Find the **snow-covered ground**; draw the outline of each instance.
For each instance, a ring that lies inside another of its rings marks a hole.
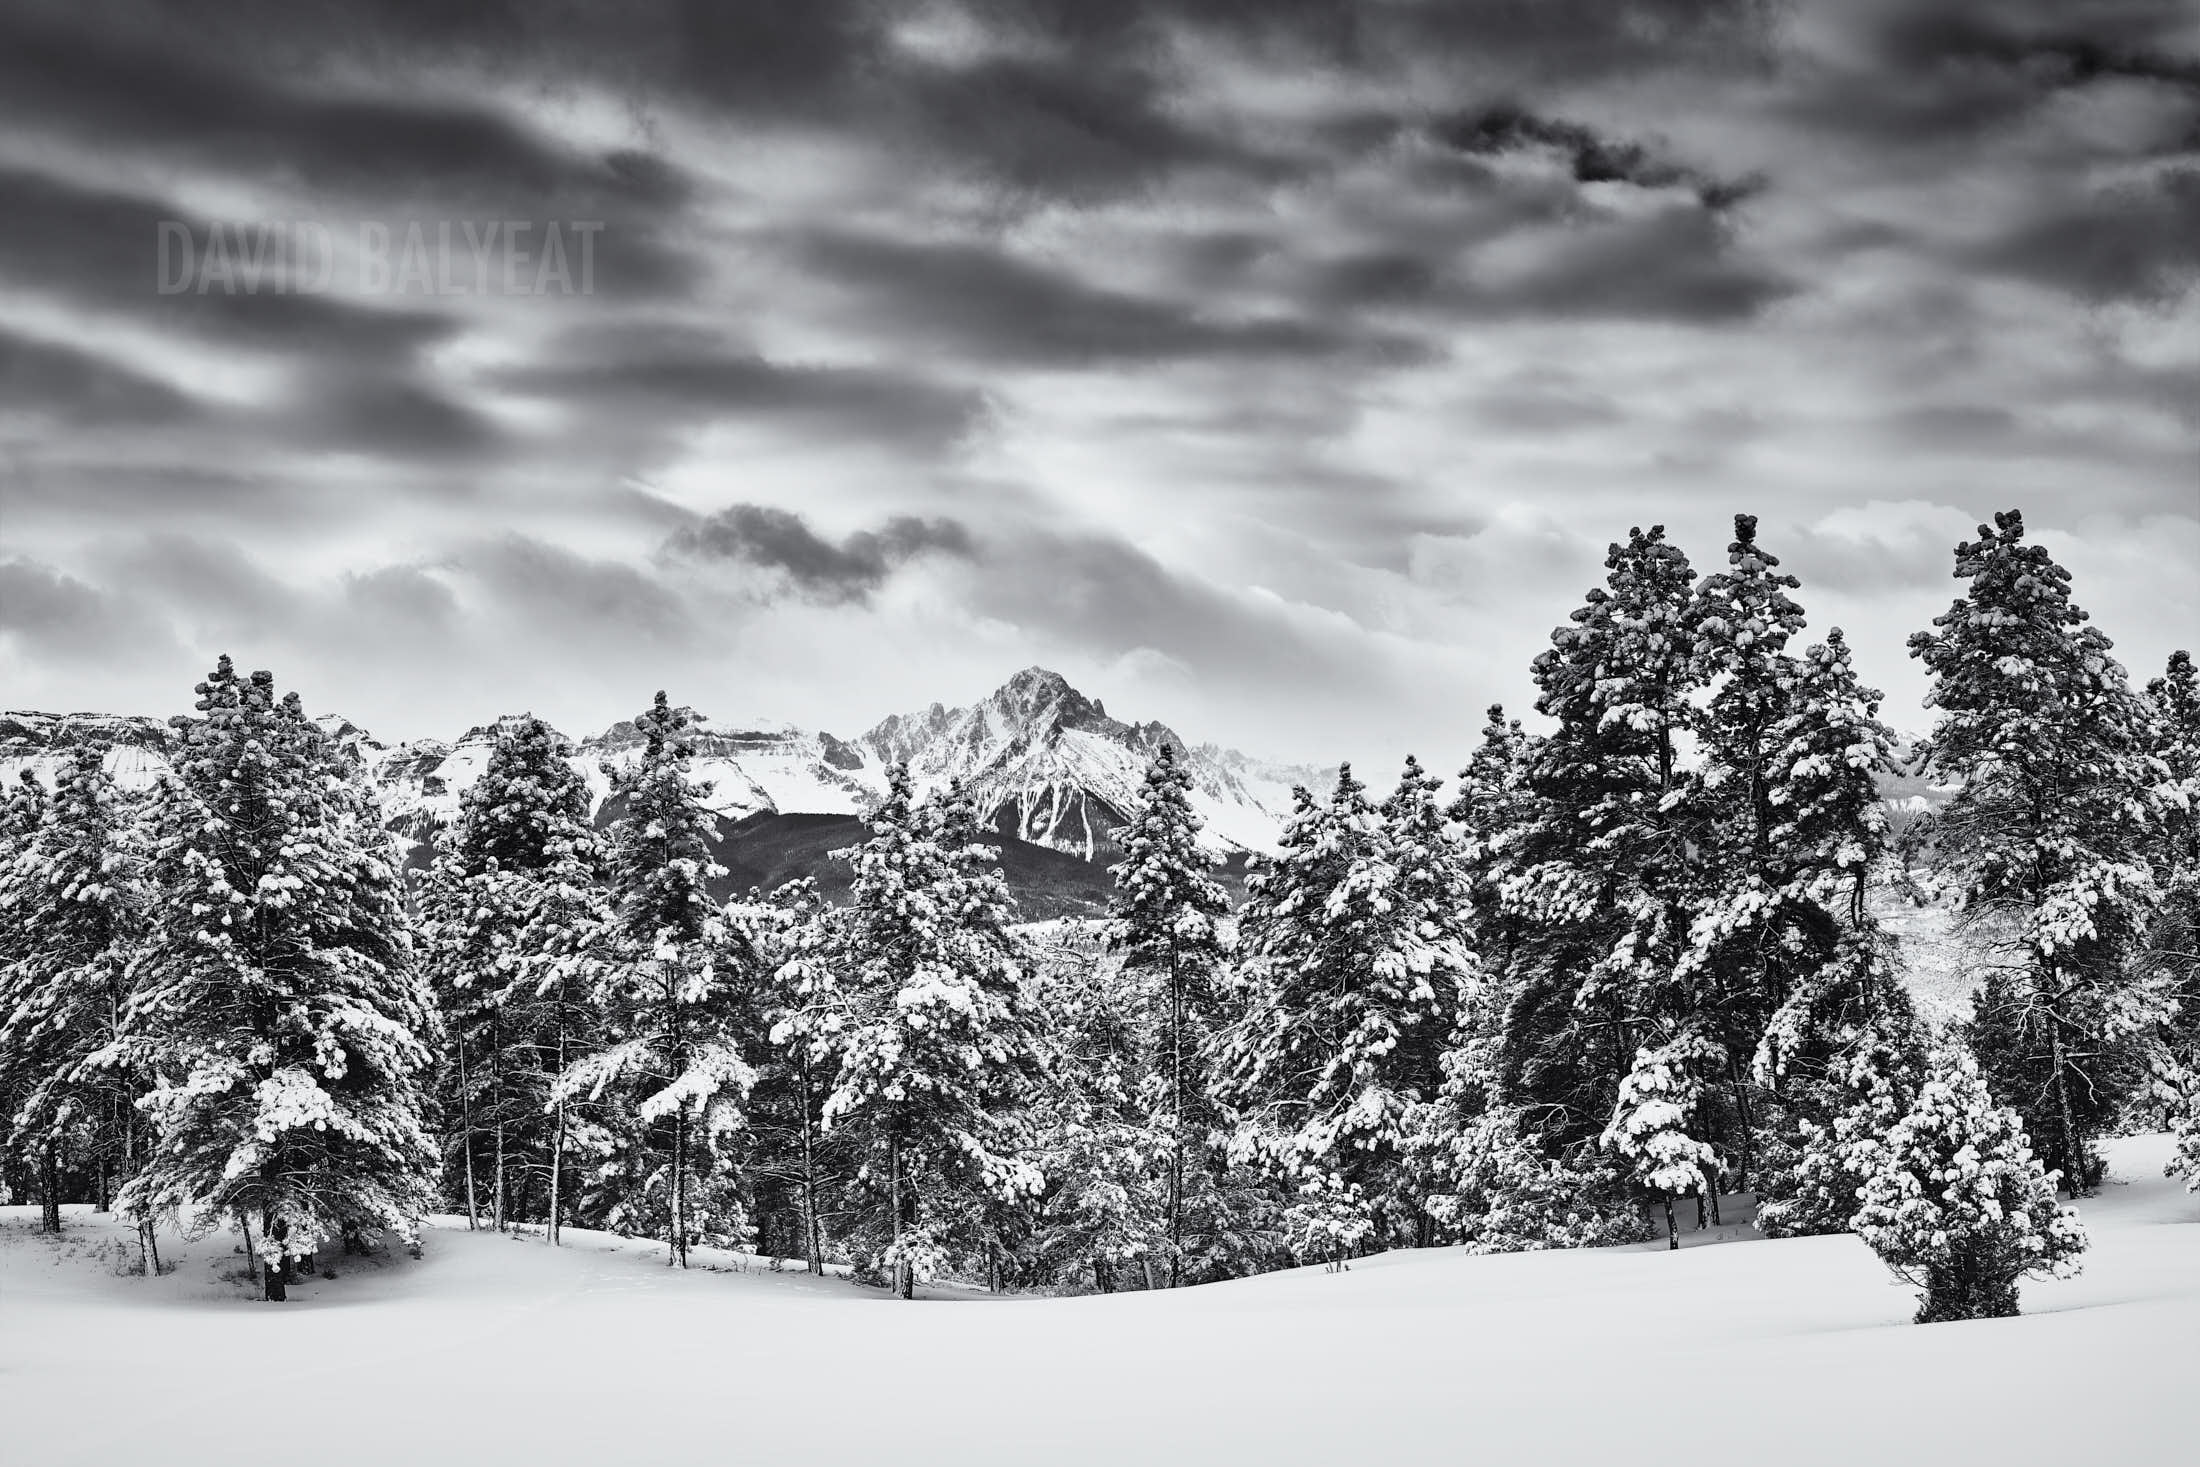
[[[2113,1145],[2114,1183],[2083,1208],[2095,1244],[2081,1279],[2025,1286],[2023,1319],[1912,1327],[1913,1300],[1853,1237],[1486,1257],[1440,1249],[1167,1294],[904,1304],[840,1280],[749,1270],[669,1272],[649,1247],[586,1234],[569,1248],[440,1226],[427,1234],[424,1259],[338,1266],[279,1307],[249,1300],[227,1238],[192,1245],[175,1275],[152,1281],[115,1274],[123,1230],[79,1212],[59,1242],[36,1234],[32,1209],[0,1209],[0,1460],[12,1466],[471,1463],[549,1467],[570,1463],[1126,1464],[1689,1463],[1746,1459],[1795,1464],[2167,1464],[2193,1461],[2192,1389],[2200,1379],[2200,1200],[2159,1176],[2167,1141],[2143,1137]]]

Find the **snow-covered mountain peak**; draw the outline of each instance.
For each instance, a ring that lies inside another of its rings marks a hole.
[[[1165,742],[1183,751],[1210,846],[1224,853],[1270,847],[1299,771],[1266,765],[1212,745],[1191,746],[1162,722],[1121,722],[1054,670],[1031,666],[967,708],[936,704],[884,719],[853,741],[771,720],[744,717],[707,720],[694,734],[694,775],[712,785],[708,805],[730,822],[757,815],[861,815],[882,798],[890,766],[906,761],[919,795],[960,779],[986,816],[1011,835],[1097,861],[1113,857],[1112,831],[1126,822],[1152,755]],[[454,739],[423,738],[391,746],[333,714],[315,719],[325,734],[352,753],[376,785],[390,826],[419,841],[456,816],[465,793],[485,770],[499,738],[529,715],[506,714],[471,727]],[[49,768],[60,745],[100,736],[117,745],[109,766],[133,784],[150,786],[165,763],[173,731],[156,719],[21,713],[0,715],[0,765]],[[642,739],[630,720],[575,741],[571,761],[600,804],[610,792],[607,764],[616,770],[638,757]]]

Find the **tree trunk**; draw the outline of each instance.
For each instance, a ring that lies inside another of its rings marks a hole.
[[[1737,1162],[1738,1168],[1736,1183],[1738,1191],[1749,1191],[1749,1179],[1753,1161],[1753,1121],[1747,1093],[1747,1086],[1737,1055],[1729,1049],[1728,1061],[1740,1132]]]
[[[561,1101],[556,1104],[549,1184],[549,1197],[546,1239],[553,1247],[559,1244],[562,1219],[562,1164],[566,1127],[566,1103]]]
[[[1172,1149],[1171,1154],[1168,1205],[1169,1246],[1168,1283],[1173,1290],[1181,1280],[1185,1131],[1183,1056],[1184,1003],[1180,955],[1173,940],[1170,951]]]
[[[1665,1194],[1662,1198],[1664,1217],[1667,1230],[1669,1251],[1679,1250],[1677,1228],[1672,1197]]]
[[[62,1230],[60,1207],[60,1175],[54,1145],[49,1140],[42,1149],[40,1163],[41,1205],[41,1229],[48,1233],[59,1234]]]
[[[671,1195],[672,1206],[671,1249],[668,1266],[675,1263],[683,1269],[687,1267],[686,1244],[685,1187],[687,1166],[685,1113],[683,1108],[675,1110],[674,1166]]]
[[[505,1142],[505,1123],[500,1110],[494,1131],[494,1228],[501,1232],[507,1227],[507,1176]]]
[[[154,1226],[150,1217],[141,1216],[138,1220],[137,1229],[141,1258],[141,1265],[147,1278],[159,1277],[160,1265]]]
[[[899,1139],[889,1139],[890,1207],[893,1260],[892,1291],[903,1300],[913,1299],[913,1274],[902,1252],[903,1213]]]
[[[467,1210],[470,1230],[479,1230],[479,1215],[474,1158],[474,1131],[472,1119],[472,1099],[468,1069],[467,1046],[462,1031],[457,1039],[457,1054],[461,1100],[461,1127]]]
[[[823,1275],[821,1242],[817,1208],[812,1107],[810,1087],[809,1058],[805,1047],[797,1066],[798,1097],[801,1109],[802,1182],[801,1188],[806,1270],[813,1275]]]
[[[2066,1072],[2066,1055],[2058,997],[2058,1011],[2049,1015],[2051,1057],[2065,1171],[2063,1182],[2069,1196],[2074,1200],[2086,1194],[2085,1156],[2069,1096]]]
[[[263,1215],[263,1238],[270,1244],[273,1255],[266,1265],[264,1272],[264,1299],[268,1302],[285,1302],[287,1298],[288,1258],[283,1246],[287,1242],[288,1228],[286,1223],[268,1221]]]
[[[547,1239],[552,1246],[559,1245],[562,1226],[562,1163],[566,1132],[566,1101],[561,1099],[556,1103],[550,1183],[549,1217],[546,1230]],[[557,1073],[562,1077],[567,1063],[567,1018],[562,979],[559,998],[556,1050]]]

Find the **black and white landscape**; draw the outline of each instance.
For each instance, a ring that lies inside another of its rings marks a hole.
[[[0,1460],[30,1464],[1692,1462],[2186,1462],[2200,1323],[2200,476],[2200,13],[2184,0],[466,0],[0,0]]]

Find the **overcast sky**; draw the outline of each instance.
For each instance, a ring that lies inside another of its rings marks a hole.
[[[1663,522],[1703,570],[1722,564],[1732,513],[1757,512],[1820,631],[1844,625],[1898,727],[1924,724],[1904,639],[1948,604],[1952,546],[1992,510],[2020,506],[2141,679],[2200,636],[2200,16],[2188,0],[1830,0],[1735,4],[1596,0],[964,0],[960,3],[245,3],[192,7],[0,0],[0,705],[170,713],[222,649],[391,739],[443,734],[525,707],[581,733],[632,713],[659,686],[723,720],[763,715],[852,736],[889,711],[975,698],[1026,664],[1050,665],[1116,711],[1277,758],[1460,761],[1491,699],[1528,703],[1527,665],[1633,523]],[[559,232],[574,280],[462,244],[518,222],[532,251]],[[223,231],[268,249],[251,295],[205,268]],[[377,268],[417,225],[437,274]]]

